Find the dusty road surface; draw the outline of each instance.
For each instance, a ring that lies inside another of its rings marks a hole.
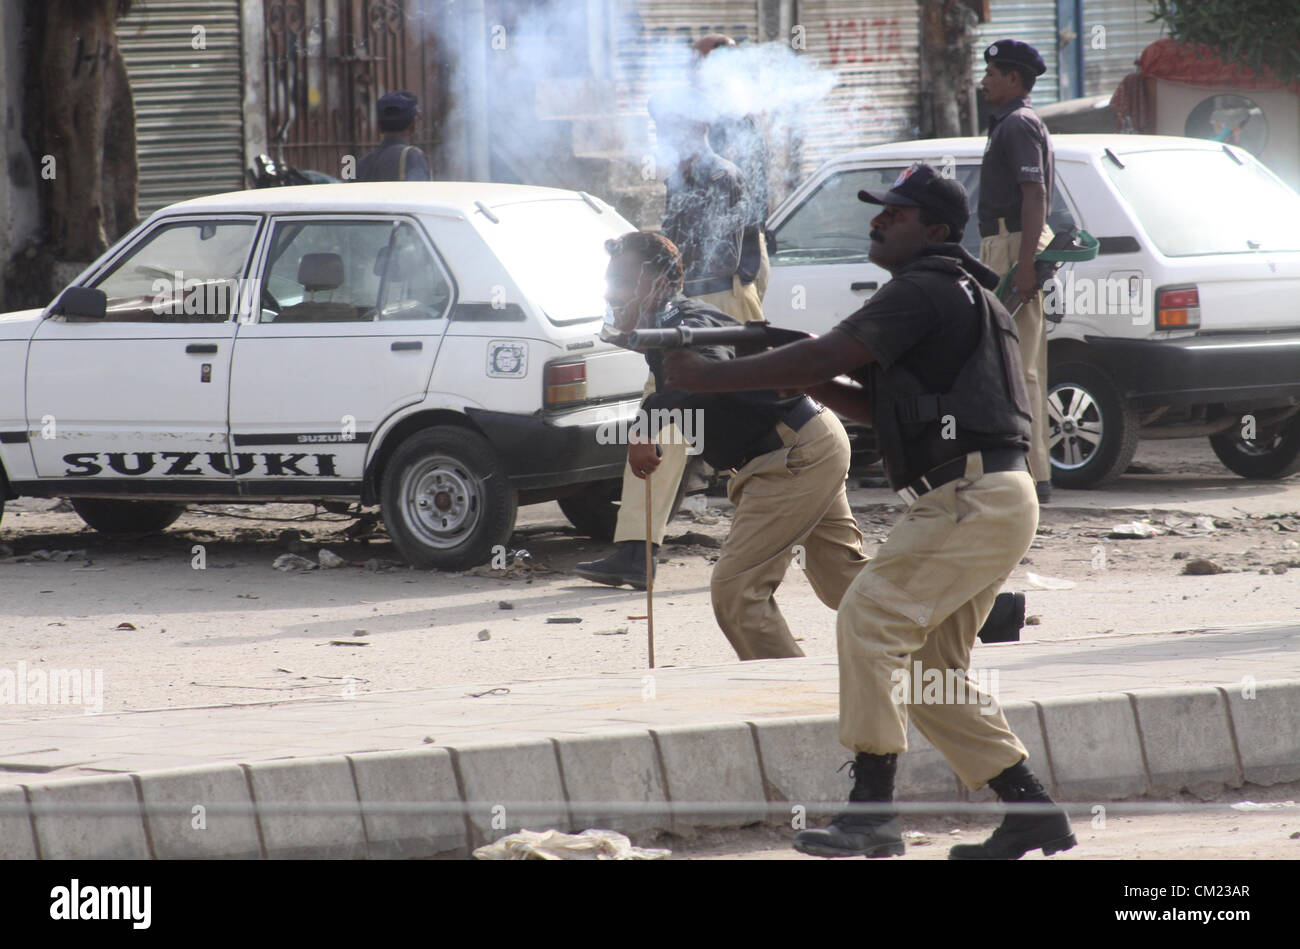
[[[1106,805],[1105,811],[1070,812],[1078,846],[1045,859],[1039,850],[1025,856],[1023,860],[1103,860],[1112,861],[1189,860],[1300,860],[1300,783],[1266,788],[1252,785],[1202,799],[1184,795],[1175,801],[1135,801]],[[702,835],[673,847],[672,841],[655,844],[673,849],[672,859],[713,860],[825,860],[795,852],[789,845],[795,830],[763,827]],[[949,847],[955,844],[983,841],[1000,820],[995,817],[909,816],[903,818],[906,854],[890,860],[946,860]],[[1178,805],[1188,809],[1180,813],[1142,814],[1124,813],[1125,804],[1133,807]],[[1205,809],[1210,803],[1238,806],[1228,811]],[[826,821],[809,821],[808,827],[825,826]],[[1134,871],[1134,883],[1143,883],[1140,871]],[[1199,873],[1198,882],[1207,882],[1205,873]],[[1231,879],[1214,879],[1216,883],[1231,883]],[[838,861],[852,863],[862,857]]]
[[[604,555],[612,548],[577,537],[553,503],[523,509],[513,546],[528,549],[534,568],[446,573],[414,571],[400,564],[381,527],[367,538],[344,533],[356,520],[297,504],[257,508],[199,504],[162,535],[111,538],[95,533],[50,500],[10,502],[0,535],[0,664],[104,670],[105,711],[269,701],[292,696],[335,693],[349,677],[364,691],[638,669],[645,661],[645,594],[594,585],[571,575],[574,563]],[[1116,632],[1147,632],[1294,622],[1300,605],[1300,480],[1251,484],[1223,470],[1202,439],[1144,444],[1131,473],[1103,492],[1060,491],[1042,513],[1039,537],[1007,587],[1027,592],[1031,623],[1023,637],[1047,640]],[[678,516],[668,535],[694,534],[695,543],[664,547],[654,609],[661,666],[729,662],[735,658],[715,624],[708,598],[709,570],[730,524],[725,502],[709,498],[710,514]],[[806,580],[792,568],[778,597],[807,654],[834,655],[834,612],[817,601]],[[889,491],[855,487],[850,497],[872,551],[902,508]],[[338,569],[283,574],[271,566],[285,550],[282,531],[297,530],[308,557],[328,548],[348,562]],[[77,710],[47,705],[29,710],[38,715],[79,714]],[[1200,559],[1221,573],[1188,575],[1183,571]],[[1143,520],[1150,524],[1116,531],[1115,526]],[[196,569],[196,547],[202,547],[203,569]]]

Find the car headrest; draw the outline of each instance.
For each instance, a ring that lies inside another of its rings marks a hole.
[[[308,291],[320,291],[337,289],[344,281],[344,270],[341,256],[333,253],[308,253],[301,258],[298,270],[298,282]]]
[[[407,265],[411,256],[408,248],[397,246],[391,254],[388,246],[380,249],[372,270],[375,276],[385,277],[390,281],[404,279],[407,275]]]

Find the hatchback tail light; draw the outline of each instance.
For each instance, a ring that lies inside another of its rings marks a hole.
[[[1197,328],[1200,324],[1199,297],[1197,287],[1185,287],[1163,288],[1156,292],[1156,315],[1155,328],[1159,330]]]
[[[587,378],[585,361],[567,363],[552,363],[547,365],[545,372],[545,402],[548,406],[581,401],[587,399]]]

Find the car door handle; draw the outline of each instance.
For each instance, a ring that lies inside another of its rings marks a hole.
[[[391,344],[391,350],[395,352],[406,351],[421,351],[424,344],[420,341],[399,341]]]
[[[879,286],[878,281],[867,281],[863,282],[856,282],[852,283],[850,289],[857,292],[866,291],[872,291],[877,290]]]
[[[186,350],[187,354],[214,354],[218,352],[218,346],[214,343],[204,344],[192,343],[187,345]]]

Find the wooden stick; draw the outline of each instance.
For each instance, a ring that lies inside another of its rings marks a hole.
[[[653,590],[653,545],[651,537],[651,516],[652,506],[651,473],[647,472],[645,478],[645,542],[648,642],[649,668],[655,668],[654,649]]]

